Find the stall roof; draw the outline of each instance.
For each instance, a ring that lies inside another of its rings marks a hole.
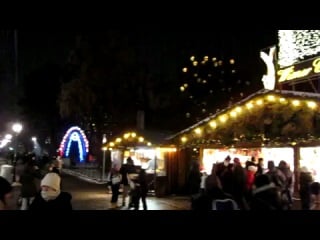
[[[168,137],[167,140],[171,140],[188,132],[206,123],[207,123],[221,115],[222,115],[238,106],[243,105],[247,102],[250,102],[253,98],[257,98],[257,97],[266,95],[271,94],[279,95],[284,97],[299,98],[308,99],[316,101],[320,101],[320,94],[318,93],[303,92],[299,91],[279,90],[272,90],[262,89],[252,94],[240,101],[206,118],[187,128],[182,130],[175,134]]]
[[[114,137],[107,143],[109,147],[120,146],[152,146],[157,145],[155,146],[165,145],[167,141],[167,136],[171,133],[165,132],[156,131],[148,130],[142,130],[130,129],[132,130],[124,131]],[[112,143],[111,145],[109,144]]]

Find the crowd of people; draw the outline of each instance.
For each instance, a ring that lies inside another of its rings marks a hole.
[[[128,209],[140,210],[139,209],[140,198],[143,205],[143,209],[147,211],[147,204],[146,199],[148,191],[148,187],[146,171],[140,167],[134,165],[134,160],[130,157],[128,157],[125,164],[122,164],[120,168],[117,164],[112,166],[110,172],[110,179],[109,184],[111,185],[112,195],[111,200],[112,208],[118,208],[118,201],[120,193],[119,190],[122,189],[122,207],[125,207],[127,204]],[[129,198],[128,204],[126,203],[128,198]]]
[[[294,183],[294,175],[287,162],[281,160],[278,166],[275,166],[274,161],[267,161],[267,169],[263,169],[264,163],[261,157],[257,162],[254,157],[249,161],[246,162],[245,167],[242,166],[239,159],[235,157],[232,162],[230,156],[227,156],[223,162],[213,164],[210,176],[206,172],[201,173],[199,163],[194,161],[190,171],[188,185],[191,198],[191,208],[194,210],[217,210],[221,209],[240,210],[291,210],[293,205]],[[301,200],[301,210],[319,209],[320,201],[320,183],[314,181],[310,173],[306,167],[301,167],[299,174],[299,193]]]
[[[13,188],[11,183],[4,177],[0,177],[0,210],[17,210],[18,205],[20,210],[72,210],[72,206],[71,201],[72,197],[70,193],[61,190],[61,179],[60,175],[61,167],[61,160],[58,158],[53,161],[44,162],[37,162],[34,154],[27,154],[19,159],[16,169],[16,177],[15,182],[20,184],[19,202],[17,203],[15,198],[13,196]]]

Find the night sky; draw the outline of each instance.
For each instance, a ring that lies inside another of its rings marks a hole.
[[[196,27],[180,28],[167,28],[160,26],[152,26],[142,25],[131,28],[112,28],[118,34],[127,37],[129,46],[137,50],[136,61],[148,69],[149,74],[155,76],[159,79],[165,79],[178,82],[181,71],[192,55],[202,57],[206,55],[213,57],[213,56],[229,58],[235,58],[238,63],[244,78],[248,78],[249,81],[256,82],[262,89],[261,77],[264,72],[264,66],[259,57],[259,50],[277,43],[277,30],[229,30],[227,31],[219,30],[209,27],[200,29]],[[46,65],[52,65],[62,66],[66,64],[71,50],[75,48],[77,36],[84,34],[99,37],[99,32],[89,31],[34,31],[20,30],[18,33],[19,73],[21,82],[25,81],[29,81],[31,74]]]
[[[261,30],[257,31],[251,30],[239,31],[241,30],[229,31],[224,31],[211,29],[207,30],[189,30],[183,29],[171,30],[167,30],[163,28],[149,28],[143,27],[129,30],[121,29],[117,31],[129,38],[129,44],[140,49],[142,56],[146,58],[152,69],[156,71],[160,69],[166,71],[166,67],[178,70],[185,60],[189,60],[190,55],[205,55],[222,54],[228,56],[233,55],[241,61],[243,66],[259,61],[259,50],[276,43],[277,39],[277,32],[274,30]],[[64,32],[19,31],[19,59],[25,74],[48,62],[63,64],[66,62],[69,51],[74,46],[76,35],[82,32]]]

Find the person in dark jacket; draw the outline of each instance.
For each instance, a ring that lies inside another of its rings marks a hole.
[[[300,170],[299,183],[299,193],[301,201],[301,209],[304,210],[310,210],[311,202],[311,189],[310,187],[313,181],[311,173],[308,168],[304,167],[303,166]]]
[[[137,181],[135,185],[137,194],[136,198],[134,202],[134,208],[135,210],[139,210],[139,204],[141,198],[143,205],[143,210],[147,210],[147,205],[146,200],[148,189],[147,181],[147,177],[145,169],[139,169],[139,171]]]
[[[72,206],[71,202],[72,196],[70,193],[61,191],[60,188],[61,179],[59,175],[55,173],[50,172],[45,175],[41,182],[41,189],[40,193],[37,194],[34,200],[31,204],[29,208],[31,210],[72,210]]]
[[[36,178],[41,179],[41,175],[39,170],[35,164],[35,161],[31,158],[27,158],[27,160],[23,169],[23,171],[20,177],[20,183],[22,184],[21,189],[21,195],[22,201],[21,210],[27,210],[39,190],[36,183]]]
[[[126,160],[126,164],[122,164],[121,168],[120,169],[120,173],[122,176],[121,180],[122,190],[122,206],[125,206],[126,204],[126,199],[130,190],[130,188],[128,180],[128,174],[132,174],[136,172],[136,168],[135,168],[133,159],[130,157],[129,156]],[[128,207],[130,207],[131,201],[131,199],[129,199],[129,202]]]
[[[250,209],[253,210],[282,210],[282,205],[280,195],[277,188],[271,180],[269,175],[264,174],[256,176],[254,184],[255,188],[252,192],[252,197],[250,203]]]
[[[191,196],[200,193],[200,192],[201,174],[198,161],[194,161],[191,166],[191,167],[188,178],[188,189]]]

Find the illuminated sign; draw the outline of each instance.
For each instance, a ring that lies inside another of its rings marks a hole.
[[[277,73],[278,79],[277,77],[278,83],[280,83],[295,80],[300,80],[304,78],[310,78],[319,75],[320,71],[320,57],[318,57],[300,63],[295,65],[294,65],[278,70]]]
[[[320,53],[320,30],[279,30],[278,33],[279,42],[278,63],[281,68],[287,67],[307,59],[309,57],[314,57]]]

